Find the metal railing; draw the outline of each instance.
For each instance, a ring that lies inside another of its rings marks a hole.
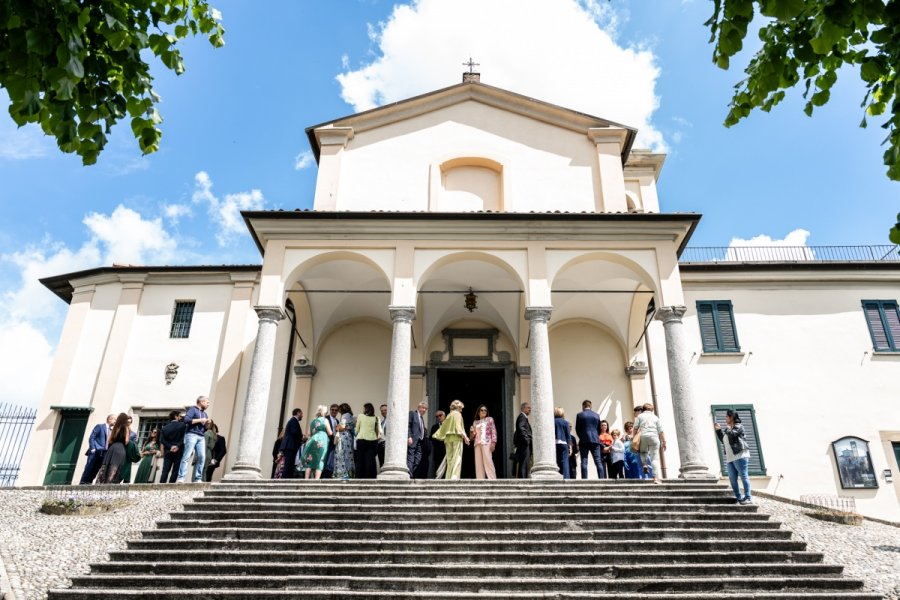
[[[857,246],[738,246],[716,247],[686,247],[680,258],[680,263],[776,263],[799,262],[900,262],[900,247],[893,245],[861,245]]]
[[[24,452],[34,423],[36,418],[37,410],[30,408],[4,403],[0,403],[0,486],[13,486],[17,481]]]

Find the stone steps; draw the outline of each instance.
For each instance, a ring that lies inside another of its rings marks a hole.
[[[443,591],[511,593],[518,592],[551,593],[560,588],[560,579],[544,577],[473,577],[462,575],[440,578],[420,575],[416,577],[367,577],[319,575],[307,576],[286,575],[276,578],[264,575],[184,575],[179,572],[174,572],[166,577],[166,586],[182,591],[195,590],[207,591],[213,588],[267,590],[320,590],[326,592],[358,590],[365,591],[372,587],[373,580],[377,580],[380,588],[400,592],[439,592]],[[586,577],[565,579],[566,592],[622,593],[643,594],[658,592],[774,591],[779,592],[788,590],[809,591],[848,591],[860,588],[859,582],[839,577],[780,576],[776,577],[750,576],[733,578],[687,577],[666,578],[655,576],[651,578],[609,579]],[[72,577],[73,586],[91,585],[112,589],[119,587],[146,589],[159,585],[159,577],[154,575],[133,575],[119,573],[110,575],[93,574],[87,577]]]
[[[105,588],[74,588],[52,591],[48,597],[54,600],[119,600],[123,598],[136,597],[146,600],[206,600],[213,598],[228,600],[298,600],[310,598],[321,600],[424,600],[483,600],[487,599],[504,600],[546,598],[557,600],[597,600],[597,591],[573,592],[565,591],[565,582],[561,582],[559,591],[544,593],[531,591],[521,592],[438,592],[434,591],[416,592],[399,592],[395,590],[333,590],[307,589],[287,590],[239,589],[217,590],[213,593],[208,590],[186,590],[174,588],[128,588],[120,585],[113,589]],[[640,597],[658,600],[883,600],[882,595],[858,591],[811,591],[728,591],[676,593],[662,592],[641,592]]]
[[[496,522],[524,522],[554,520],[565,522],[556,524],[560,527],[579,522],[617,519],[624,524],[677,520],[700,522],[712,520],[726,520],[737,523],[748,521],[768,522],[769,516],[758,512],[755,506],[747,506],[737,515],[734,511],[712,510],[706,507],[691,507],[690,511],[663,511],[657,506],[657,512],[642,510],[638,507],[616,507],[607,511],[600,506],[595,512],[587,509],[563,512],[549,510],[538,513],[500,513],[481,510],[464,511],[457,508],[457,512],[466,514],[466,520],[454,519],[453,523],[467,524],[476,527],[481,523]],[[269,524],[297,520],[297,512],[286,508],[267,511],[263,514],[239,510],[223,510],[203,511],[195,510],[173,513],[170,521],[158,522],[159,527],[183,527],[182,521],[197,523],[215,523],[223,520],[258,521],[264,520]],[[377,520],[398,523],[407,523],[419,520],[431,520],[435,518],[435,511],[407,510],[398,505],[396,511],[368,510],[364,513],[340,511],[318,510],[313,513],[323,521],[345,520],[356,525],[360,520],[368,522]],[[636,513],[641,515],[640,521],[633,520]]]
[[[255,563],[233,562],[182,562],[178,566],[184,572],[194,572],[209,575],[260,575],[279,577],[288,575],[301,576],[344,576],[365,577],[376,576],[388,568],[394,577],[405,576],[416,577],[421,575],[421,565],[380,563],[364,564],[328,564],[304,562],[267,562]],[[718,563],[653,564],[653,574],[662,577],[697,577],[702,576],[725,577],[766,576],[776,570],[784,576],[825,577],[840,575],[842,566],[816,563],[778,563],[734,564]],[[526,577],[533,575],[533,565],[494,565],[451,563],[429,566],[429,574],[435,577],[457,577],[463,567],[469,576]],[[167,576],[172,574],[172,567],[169,563],[119,561],[91,565],[93,573]],[[617,579],[642,578],[647,577],[647,566],[643,564],[614,564],[591,569],[591,577]],[[585,568],[584,564],[550,564],[542,567],[543,576],[566,577],[583,577]]]
[[[428,565],[455,564],[460,565],[483,564],[518,565],[538,565],[542,570],[546,565],[561,564],[577,564],[604,567],[614,564],[636,564],[641,565],[707,563],[751,564],[770,563],[821,563],[824,555],[815,552],[783,550],[738,551],[701,551],[689,553],[661,550],[639,553],[622,550],[602,550],[608,543],[595,552],[558,551],[535,551],[531,552],[509,551],[442,550],[424,554],[420,551],[364,551],[329,548],[326,564],[354,565],[375,563]],[[257,550],[223,551],[214,548],[191,552],[191,559],[209,563],[240,562],[245,564],[281,561],[292,564],[309,560],[308,552],[304,550]],[[140,561],[172,565],[172,549],[181,547],[174,543],[165,549],[133,549],[110,552],[111,561]]]
[[[185,528],[179,529],[162,529],[143,532],[143,540],[195,540],[229,542],[237,542],[262,540],[268,543],[273,539],[294,539],[299,543],[334,537],[334,530],[314,526],[308,529],[282,528],[279,523],[278,527]],[[628,540],[710,540],[722,537],[722,530],[711,528],[681,528],[651,529],[645,528],[630,530],[625,534],[619,529],[582,530],[578,528],[565,529],[565,543],[593,541],[605,542],[613,536],[627,535]],[[347,533],[357,542],[389,539],[400,542],[425,540],[434,535],[434,528],[401,529],[370,527],[364,530]],[[491,537],[499,541],[519,543],[522,539],[528,538],[532,541],[557,540],[561,537],[559,529],[551,530],[524,529],[521,524],[515,524],[515,528],[492,530]],[[749,540],[789,540],[792,532],[782,529],[743,529],[732,524],[727,528],[732,539]],[[480,542],[484,537],[484,531],[473,527],[466,530],[455,529],[454,539],[470,542]]]
[[[364,527],[376,530],[390,529],[396,531],[428,531],[440,528],[446,531],[491,531],[502,532],[512,527],[538,532],[550,531],[558,533],[562,527],[569,535],[576,532],[603,531],[617,535],[624,530],[661,529],[672,530],[697,528],[704,529],[710,528],[720,534],[723,527],[741,530],[779,530],[781,523],[777,521],[765,520],[765,515],[753,515],[762,519],[751,520],[745,517],[696,520],[683,518],[675,519],[644,520],[633,522],[616,519],[586,519],[569,517],[561,524],[560,519],[541,519],[525,518],[502,520],[445,521],[419,519],[387,520],[367,518],[348,518],[340,520],[324,519],[291,519],[292,514],[287,513],[283,520],[275,519],[183,519],[158,522],[157,529],[143,532],[144,537],[157,538],[172,535],[168,530],[186,530],[210,532],[221,530],[251,530],[255,529],[297,531],[321,528],[331,531],[350,531],[357,532]]]
[[[596,598],[599,594],[679,600],[690,598],[830,600],[878,598],[864,591],[862,581],[842,577],[843,567],[823,564],[821,553],[807,551],[804,543],[752,505],[735,505],[728,489],[713,482],[667,481],[663,486],[637,481],[539,482],[531,481],[461,482],[308,481],[303,480],[219,483],[122,549],[110,553],[110,562],[92,565],[90,575],[73,577],[71,588],[50,591],[49,600],[99,600],[134,596],[154,600],[329,598],[352,599]]]

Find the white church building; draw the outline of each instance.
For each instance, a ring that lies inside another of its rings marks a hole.
[[[476,74],[467,74],[464,83],[306,129],[319,168],[313,210],[245,212],[243,217],[263,259],[260,266],[112,266],[42,279],[70,307],[19,480],[20,485],[77,482],[84,465],[88,431],[110,413],[133,413],[141,435],[202,394],[211,397],[210,414],[229,443],[226,464],[217,477],[268,478],[277,431],[295,407],[303,408],[307,424],[317,405],[348,402],[359,413],[364,402],[388,405],[390,414],[404,414],[422,400],[429,402],[429,422],[456,397],[465,402],[467,424],[476,405],[486,404],[499,425],[500,444],[494,458],[500,476],[510,476],[513,425],[521,402],[531,401],[534,448],[532,478],[558,478],[552,423],[554,407],[561,405],[572,422],[585,399],[618,430],[637,404],[653,401],[668,433],[664,475],[669,478],[722,476],[721,451],[712,428],[727,408],[738,408],[751,437],[753,488],[796,499],[809,494],[852,496],[861,514],[900,521],[900,312],[900,258],[895,247],[726,250],[687,248],[701,215],[663,212],[656,186],[666,156],[633,148],[635,129],[480,83]],[[387,438],[387,455],[381,478],[406,478],[405,430]]]

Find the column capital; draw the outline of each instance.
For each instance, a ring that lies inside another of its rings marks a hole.
[[[549,322],[553,308],[550,306],[532,306],[527,308],[526,306],[524,315],[526,320],[542,322]]]
[[[388,306],[392,322],[403,322],[410,323],[416,318],[416,308],[413,306]]]
[[[253,307],[261,321],[268,321],[277,322],[285,318],[285,314],[282,308],[277,306],[255,306]]]
[[[657,309],[656,316],[655,318],[664,322],[664,323],[675,322],[681,322],[683,316],[686,312],[687,308],[684,306],[665,306]]]

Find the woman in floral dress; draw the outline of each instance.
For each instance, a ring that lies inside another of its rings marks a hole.
[[[461,412],[464,406],[462,402],[454,399],[450,405],[450,411],[439,429],[431,437],[445,443],[446,453],[444,460],[438,468],[436,474],[436,479],[460,479],[462,456],[462,443],[469,445],[470,441],[465,431]]]
[[[337,427],[337,432],[335,436],[334,479],[349,479],[355,477],[354,441],[356,420],[348,403],[340,404],[341,417]]]
[[[497,432],[494,420],[489,416],[487,407],[481,404],[476,411],[475,420],[470,429],[470,440],[474,443],[475,457],[476,479],[481,480],[485,479],[492,480],[497,478],[493,458],[493,454],[497,441]]]
[[[154,483],[157,467],[157,459],[160,449],[158,440],[159,434],[159,430],[155,428],[151,430],[149,438],[141,451],[142,458],[137,470],[134,483],[139,484]]]
[[[320,479],[323,470],[330,439],[333,433],[326,417],[330,411],[326,405],[319,405],[316,412],[316,416],[310,424],[309,432],[310,436],[303,453],[302,466],[305,470],[307,479]]]

